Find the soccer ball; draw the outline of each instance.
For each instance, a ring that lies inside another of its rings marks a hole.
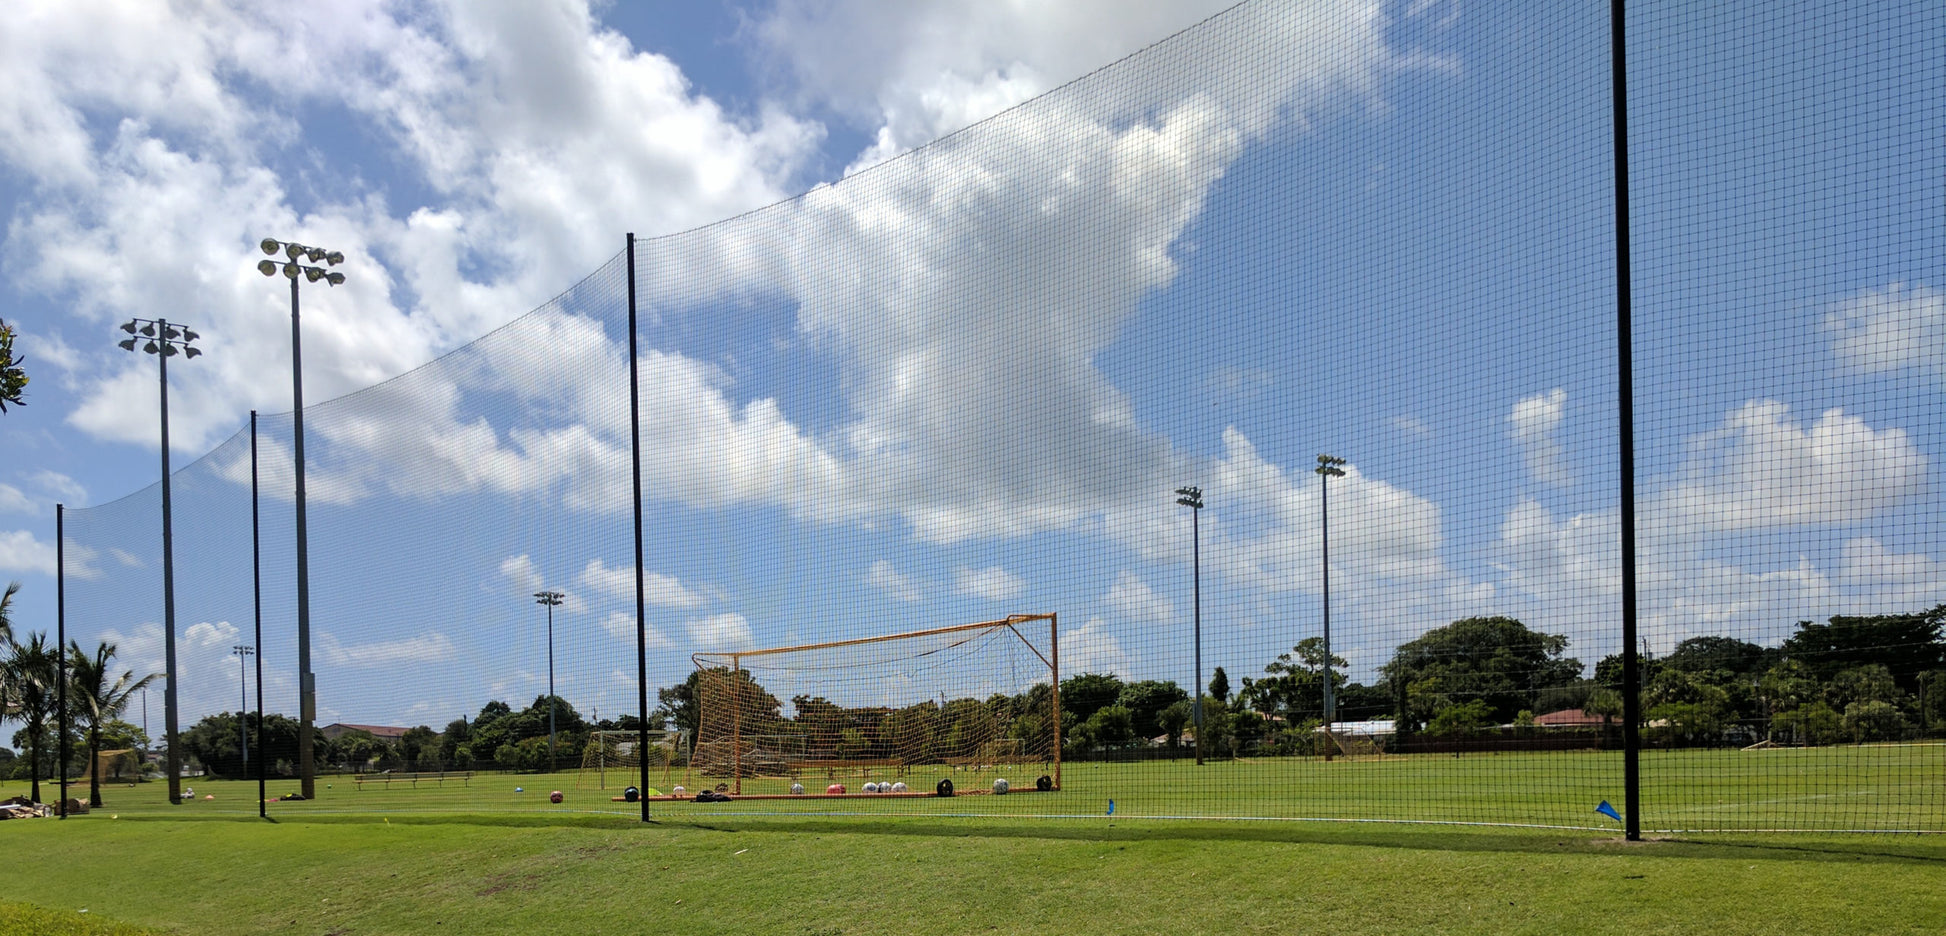
[[[564,799],[564,794],[558,790],[554,790],[549,795],[549,799],[551,803],[558,804],[562,803]]]
[[[791,795],[802,795],[804,792],[804,786],[800,783],[793,783],[790,788]]]
[[[1010,788],[1008,781],[1004,778],[996,778],[993,782],[993,793],[998,794],[1006,794]]]
[[[828,786],[825,792],[829,795],[841,795],[847,792],[844,784],[840,783],[833,783]]]
[[[672,793],[677,796],[683,795],[686,791],[684,787],[680,785],[677,785],[673,788]]]
[[[896,782],[892,785],[891,792],[898,793],[904,793],[908,791],[907,785],[903,781],[899,782]]]
[[[875,794],[880,791],[879,784],[875,782],[867,782],[864,786],[864,792],[870,794]]]
[[[525,788],[517,786],[514,792],[519,793],[523,793]]]

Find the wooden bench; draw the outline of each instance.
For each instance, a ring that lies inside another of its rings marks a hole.
[[[435,772],[411,772],[401,773],[387,772],[375,774],[361,774],[354,777],[354,785],[361,790],[365,784],[381,784],[389,787],[390,782],[406,782],[415,787],[421,781],[437,783],[441,785],[448,780],[454,780],[470,786],[471,771],[439,771]]]

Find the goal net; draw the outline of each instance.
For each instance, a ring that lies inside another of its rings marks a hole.
[[[679,767],[686,778],[691,757],[689,732],[680,729],[652,730],[646,732],[647,746],[641,744],[643,733],[631,730],[593,731],[583,751],[582,762],[576,780],[576,789],[607,789],[612,784],[620,788],[635,782],[642,775],[640,770],[645,760],[653,778],[659,774],[662,783],[667,787]]]
[[[832,783],[911,777],[913,795],[933,793],[936,772],[967,793],[979,788],[987,773],[1038,767],[1058,790],[1060,766],[1058,623],[1055,614],[1031,614],[985,622],[858,639],[762,650],[695,653],[699,725],[691,764],[700,776],[725,778],[740,795],[787,794],[792,781],[803,781],[815,796]]]

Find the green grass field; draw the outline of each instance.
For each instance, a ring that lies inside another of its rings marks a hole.
[[[1067,764],[1060,792],[920,798],[760,799],[723,804],[653,803],[655,816],[802,814],[936,818],[989,815],[1046,818],[1106,817],[1111,799],[1120,818],[1244,818],[1506,824],[1601,831],[1620,827],[1593,810],[1602,800],[1623,804],[1622,757],[1617,753],[1573,752],[1451,756],[1420,755],[1362,759],[1263,758],[1195,766],[1189,760]],[[1645,831],[1946,831],[1946,745],[1917,744],[1796,749],[1647,752],[1642,755]],[[323,778],[315,802],[271,802],[270,815],[457,813],[636,816],[637,806],[611,801],[634,775],[610,770],[601,789],[594,774],[476,774],[469,783],[362,785],[340,776]],[[190,781],[198,800],[170,808],[162,783],[104,790],[109,809],[135,816],[256,813],[255,783]],[[940,777],[950,777],[961,790],[988,790],[994,776],[1007,776],[1017,791],[1030,787],[1041,766],[972,771],[917,767],[902,775],[888,769],[842,776],[853,793],[867,780],[903,779],[915,790],[930,791]],[[667,775],[652,770],[651,784],[666,789],[682,782],[693,792],[723,779],[685,776],[679,768]],[[790,778],[745,779],[745,794],[786,794]],[[821,771],[807,771],[800,781],[815,793],[831,779]],[[272,797],[298,789],[294,780],[270,782]],[[567,802],[550,806],[546,793],[562,789]]]
[[[254,783],[191,783],[207,800],[170,808],[159,784],[105,789],[106,808],[84,817],[0,823],[10,873],[0,881],[0,933],[887,933],[1289,933],[1936,933],[1946,914],[1946,835],[1661,833],[1631,844],[1591,808],[1602,797],[1619,802],[1619,756],[1534,754],[1338,762],[1263,760],[1241,763],[1068,765],[1061,793],[914,799],[756,800],[725,804],[658,803],[649,825],[604,791],[573,788],[574,775],[480,775],[468,786],[350,790],[336,778],[318,801],[271,804],[272,823],[255,819]],[[1764,828],[1781,821],[1852,828],[1939,828],[1942,810],[1941,747],[1912,746],[1805,751],[1644,753],[1647,825]],[[1401,818],[1534,823],[1530,827],[1386,822],[1273,822],[1143,818],[1272,808],[1324,818],[1360,818],[1385,809]],[[560,807],[544,800],[553,787],[569,794]],[[816,808],[850,815],[791,814]]]

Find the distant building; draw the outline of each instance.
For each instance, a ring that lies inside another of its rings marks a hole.
[[[1605,721],[1601,716],[1591,714],[1579,709],[1568,709],[1535,716],[1533,724],[1537,727],[1548,728],[1577,728],[1602,727]]]
[[[377,740],[387,742],[398,742],[409,729],[402,727],[333,723],[317,730],[327,739],[335,740],[351,731],[360,730],[367,732]]]

